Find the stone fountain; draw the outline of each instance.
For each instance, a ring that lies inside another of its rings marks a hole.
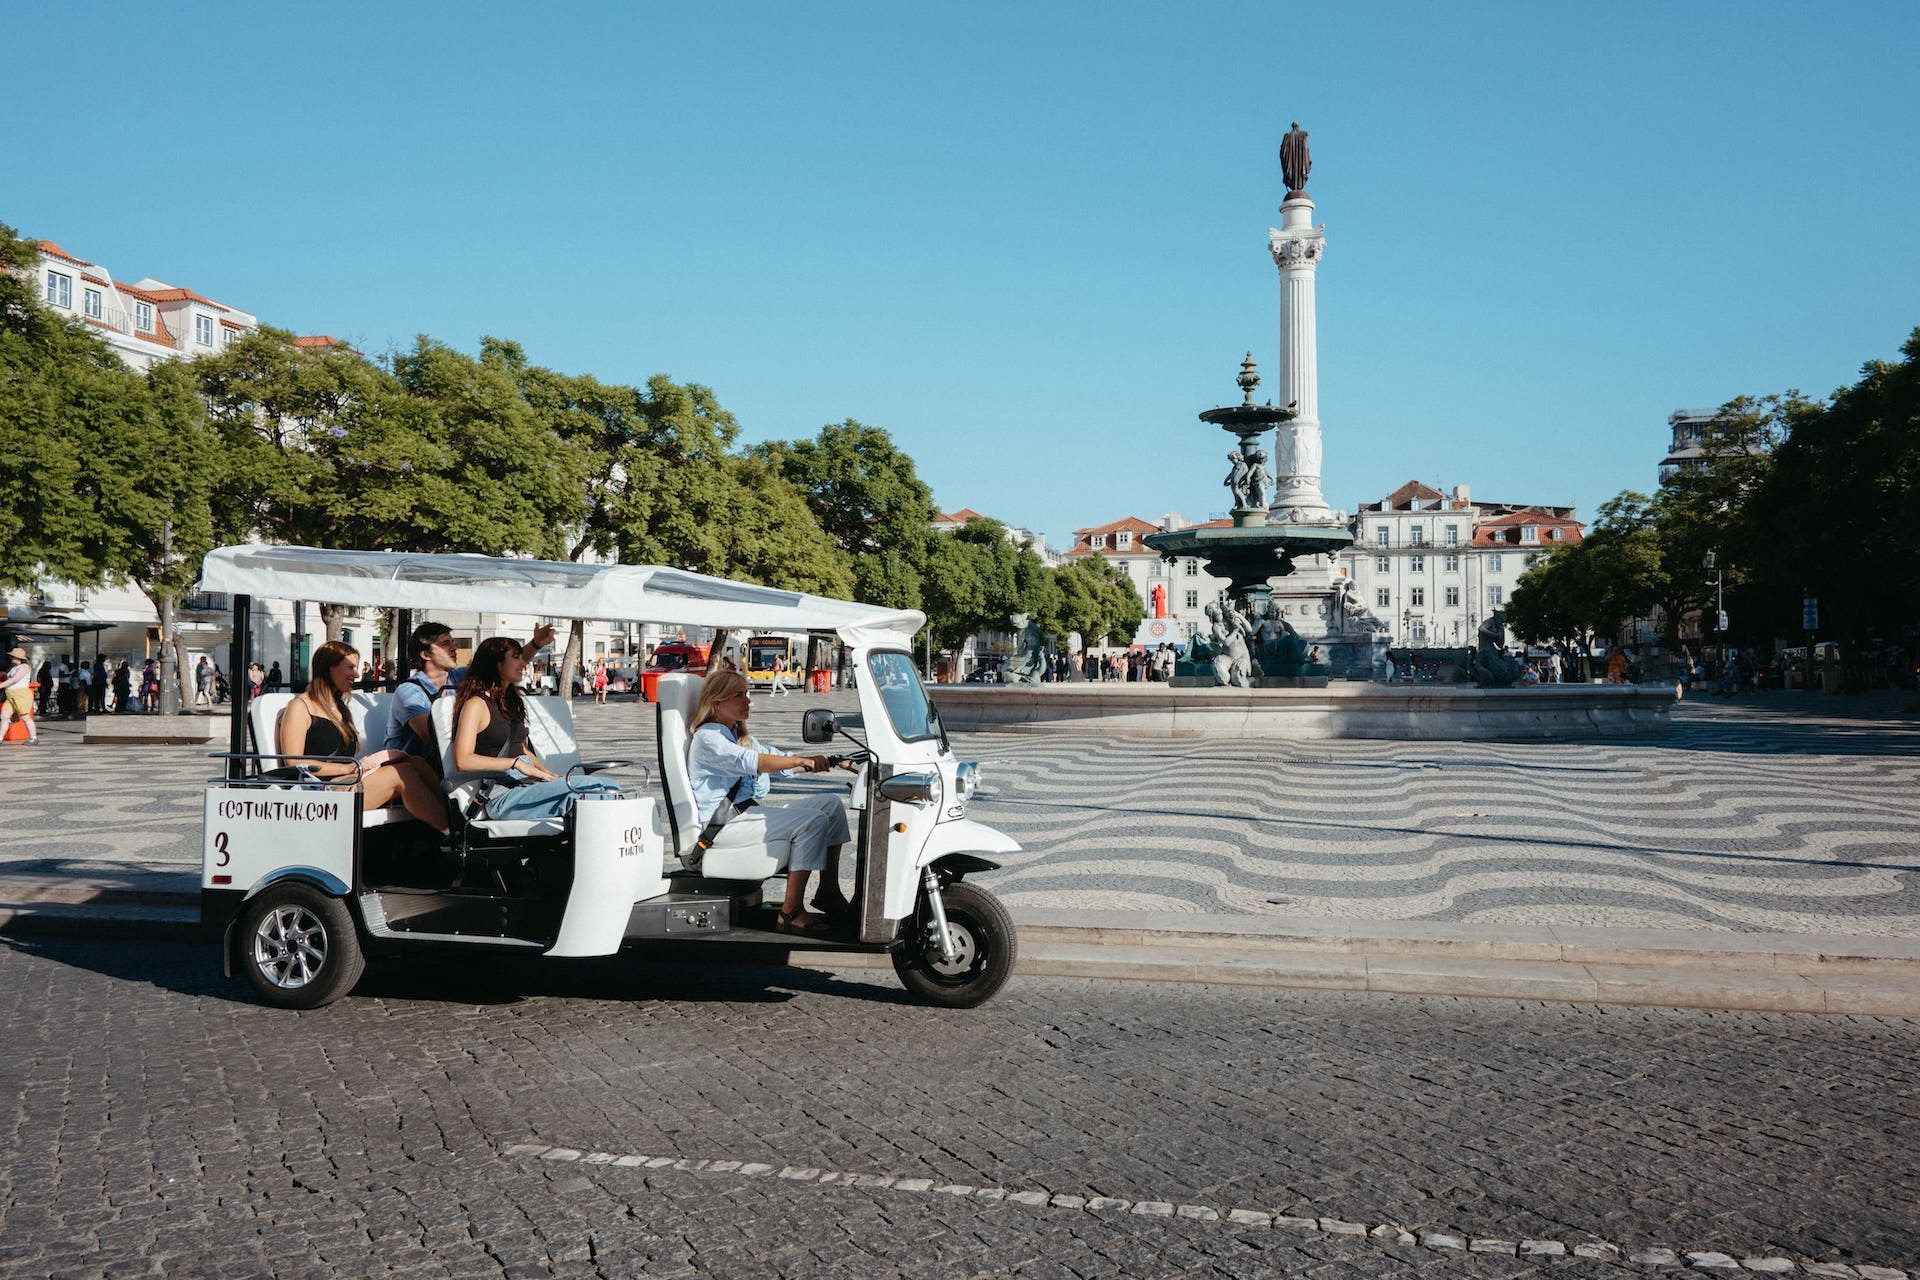
[[[1228,582],[1219,605],[1209,607],[1210,632],[1175,677],[1176,685],[1230,684],[1245,687],[1294,687],[1325,684],[1328,667],[1308,660],[1309,645],[1274,608],[1270,580],[1293,573],[1296,557],[1330,555],[1352,544],[1352,535],[1342,523],[1297,523],[1272,520],[1268,503],[1273,481],[1261,439],[1295,418],[1295,407],[1254,402],[1260,377],[1250,351],[1235,379],[1244,396],[1240,404],[1200,412],[1199,420],[1222,427],[1237,438],[1225,484],[1233,498],[1231,526],[1199,527],[1146,535],[1145,544],[1169,561],[1193,557],[1205,562],[1209,573]]]

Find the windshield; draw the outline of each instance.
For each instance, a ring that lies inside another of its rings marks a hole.
[[[884,705],[895,732],[903,741],[911,742],[937,738],[946,746],[943,723],[927,695],[910,656],[898,651],[874,651],[868,657],[869,676]]]

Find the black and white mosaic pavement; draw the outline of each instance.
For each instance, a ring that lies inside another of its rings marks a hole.
[[[1771,701],[1681,704],[1669,739],[1642,742],[1474,743],[1167,741],[973,734],[957,739],[956,751],[987,766],[972,816],[1005,830],[1024,845],[988,883],[1014,907],[1270,914],[1342,920],[1554,924],[1920,937],[1920,719],[1837,715],[1832,700],[1779,694]],[[82,747],[70,726],[52,724],[41,747],[0,749],[0,867],[50,871],[99,859],[164,867],[196,864],[204,753],[192,748]],[[629,702],[576,709],[583,737],[597,751],[653,759],[652,709]],[[755,725],[767,740],[797,744],[798,712],[820,698],[759,699]]]

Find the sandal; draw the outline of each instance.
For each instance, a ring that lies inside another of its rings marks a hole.
[[[804,912],[792,913],[782,911],[777,914],[775,927],[776,931],[789,934],[812,937],[823,937],[831,933],[831,925],[824,919]]]

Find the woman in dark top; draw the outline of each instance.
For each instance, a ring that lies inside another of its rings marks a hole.
[[[346,699],[359,665],[355,651],[341,642],[328,642],[319,647],[312,656],[310,681],[281,714],[278,730],[280,764],[300,766],[322,779],[351,778],[357,766],[344,760],[321,760],[323,756],[358,756],[362,745]],[[386,807],[398,798],[409,813],[440,832],[448,830],[448,817],[438,780],[422,761],[400,750],[382,749],[359,757],[360,789],[367,809]]]
[[[510,785],[494,793],[485,807],[488,818],[541,818],[566,812],[577,794],[599,791],[620,792],[610,781],[591,777],[561,778],[528,746],[528,719],[525,701],[518,686],[527,664],[519,642],[496,636],[479,644],[456,693],[453,735],[453,764],[456,774],[505,774]]]

